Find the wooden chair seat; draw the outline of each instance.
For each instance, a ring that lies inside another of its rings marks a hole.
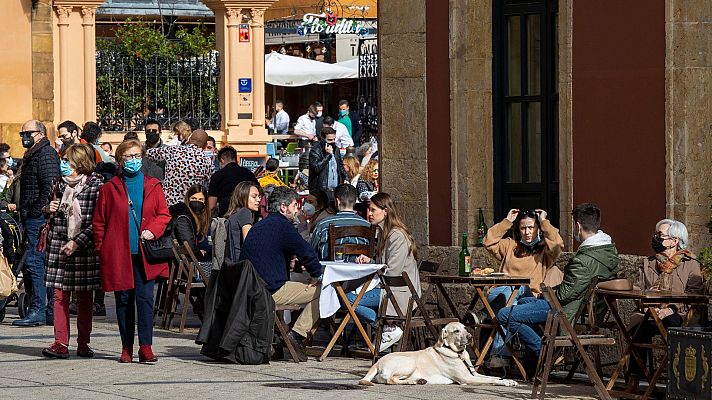
[[[615,345],[616,342],[614,338],[603,335],[597,334],[593,334],[589,335],[577,335],[578,341],[584,346],[595,345]],[[575,346],[574,339],[570,336],[558,336],[555,338],[554,345],[556,347],[571,347]]]

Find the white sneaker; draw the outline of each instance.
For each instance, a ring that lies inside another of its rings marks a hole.
[[[400,327],[396,327],[395,330],[387,332],[383,332],[381,342],[379,349],[379,352],[382,352],[389,348],[401,339],[403,335],[403,331]]]
[[[492,356],[488,362],[487,363],[487,367],[491,369],[495,369],[508,367],[510,364],[508,359],[502,357],[496,356]]]

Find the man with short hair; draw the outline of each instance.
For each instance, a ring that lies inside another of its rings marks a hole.
[[[349,134],[348,130],[345,125],[335,120],[332,117],[328,116],[323,119],[323,127],[330,127],[334,129],[336,133],[335,141],[336,147],[340,149],[344,149],[350,146],[354,146],[354,142]]]
[[[20,203],[18,208],[24,225],[27,239],[27,244],[25,256],[25,285],[32,288],[31,302],[29,311],[25,318],[13,321],[13,325],[20,326],[36,326],[53,323],[52,301],[47,301],[47,291],[45,285],[45,253],[36,250],[41,227],[46,221],[45,212],[51,196],[54,183],[60,176],[59,163],[59,157],[47,138],[47,129],[39,120],[31,120],[23,124],[20,134],[23,147],[27,149],[23,158],[23,164],[20,176]]]
[[[329,240],[329,226],[333,225],[337,227],[357,226],[370,227],[370,223],[360,216],[354,211],[354,206],[357,200],[357,191],[355,187],[349,184],[339,184],[334,191],[334,194],[338,211],[336,215],[325,218],[316,224],[312,233],[311,240],[311,244],[321,260],[328,260],[330,255]],[[344,237],[346,238],[337,239],[336,244],[362,244],[369,245],[368,240],[362,237]]]
[[[65,120],[57,126],[58,139],[62,140],[62,150],[67,147],[75,143],[78,143],[80,139],[80,129],[77,124],[70,120]]]
[[[94,148],[96,161],[97,164],[102,162],[109,163],[114,163],[114,160],[103,150],[99,144],[99,140],[102,134],[102,128],[95,122],[89,121],[85,123],[80,135],[80,143],[89,144]]]
[[[323,122],[324,117],[323,110],[323,105],[318,101],[317,100],[314,104],[316,109],[315,128],[316,132],[319,133],[323,128],[324,127]]]
[[[161,126],[157,119],[149,118],[144,121],[145,145],[146,149],[160,147],[165,146],[162,141],[161,136]]]
[[[617,278],[619,259],[617,249],[610,236],[600,230],[601,212],[595,204],[585,203],[576,206],[572,211],[574,224],[574,239],[581,242],[577,251],[564,268],[564,275],[562,283],[553,288],[567,318],[571,322],[583,299],[585,293],[591,281],[596,278],[602,281]],[[525,366],[528,370],[533,371],[541,349],[541,337],[531,326],[545,323],[550,307],[545,298],[521,298],[518,305],[502,308],[497,314],[498,321],[513,334],[518,333],[520,340],[526,345]]]
[[[345,125],[354,143],[359,144],[361,136],[362,128],[361,122],[357,112],[350,110],[349,102],[345,99],[339,100],[339,110],[338,121]]]
[[[250,230],[242,245],[240,260],[249,260],[263,280],[277,305],[297,304],[305,307],[288,335],[288,339],[294,344],[301,360],[306,361],[301,342],[308,334],[311,328],[320,318],[319,309],[320,280],[322,273],[322,267],[314,250],[299,234],[293,224],[297,210],[298,195],[294,190],[284,187],[275,187],[268,199],[268,216],[255,224]],[[289,280],[290,261],[295,255],[311,277],[311,283],[305,283]]]
[[[315,141],[318,140],[317,132],[316,128],[317,108],[315,104],[311,104],[306,113],[299,117],[295,126],[294,130],[294,134],[302,137],[306,139]]]
[[[208,136],[208,140],[204,152],[205,155],[210,158],[213,164],[214,171],[218,171],[220,168],[220,164],[217,155],[218,151],[215,138],[211,136]]]
[[[269,158],[265,164],[265,171],[261,178],[259,178],[260,187],[264,188],[269,185],[280,186],[287,186],[278,175],[279,165],[279,160],[273,158]]]
[[[309,155],[309,190],[316,190],[333,191],[335,187],[344,182],[347,178],[339,150],[335,145],[336,133],[334,129],[330,127],[324,127],[321,132],[321,140],[312,146]]]
[[[184,201],[184,197],[188,189],[195,184],[206,187],[214,171],[212,160],[205,156],[204,151],[209,137],[204,130],[198,129],[193,132],[185,145],[165,146],[150,148],[146,150],[147,159],[158,162],[162,161],[166,163],[165,172],[165,180],[163,188],[168,207]]]
[[[208,205],[211,211],[217,212],[216,216],[224,216],[228,209],[231,196],[235,188],[240,182],[247,181],[251,181],[258,185],[260,184],[253,173],[248,169],[237,164],[237,151],[231,146],[226,146],[219,150],[217,157],[221,167],[218,171],[213,174],[210,180],[208,192]]]
[[[275,134],[279,134],[281,135],[288,134],[289,128],[290,118],[288,114],[284,109],[284,104],[282,100],[277,100],[275,103],[275,115],[272,121],[268,122],[269,128],[273,130]]]

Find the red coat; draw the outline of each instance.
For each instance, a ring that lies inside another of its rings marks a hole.
[[[107,292],[134,289],[134,284],[129,237],[129,211],[127,193],[119,176],[112,179],[101,187],[98,198],[93,219],[93,230],[94,240],[99,256],[102,284],[103,290]],[[148,230],[157,237],[163,234],[171,218],[160,182],[155,178],[144,176],[144,196],[142,210],[142,218],[140,230]],[[158,277],[168,277],[168,263],[148,264],[144,256],[144,266],[147,279],[152,280]]]

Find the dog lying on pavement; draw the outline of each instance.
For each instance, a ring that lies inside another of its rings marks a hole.
[[[440,339],[435,345],[424,350],[408,352],[397,352],[386,355],[373,365],[363,379],[358,382],[362,385],[372,385],[376,383],[399,385],[432,384],[444,384],[479,385],[516,386],[517,382],[507,379],[502,379],[479,374],[475,371],[466,348],[472,339],[472,335],[466,330],[464,325],[458,322],[451,322],[442,329]]]

